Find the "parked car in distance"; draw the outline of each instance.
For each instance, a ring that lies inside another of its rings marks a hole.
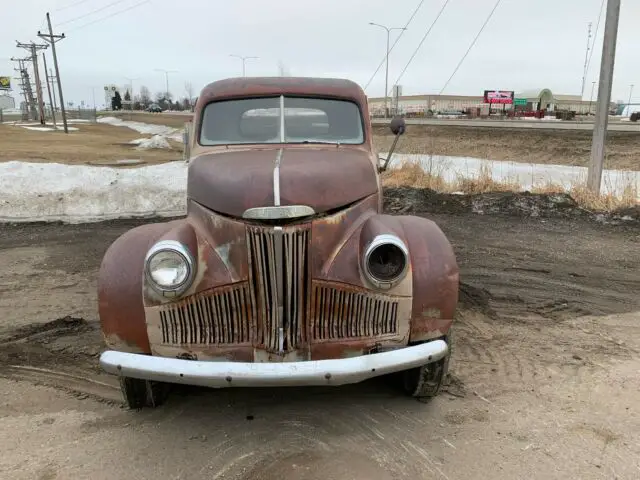
[[[163,111],[159,104],[155,104],[157,103],[153,103],[147,107],[146,111],[148,112],[159,113]]]
[[[98,278],[99,317],[107,348],[100,358],[102,369],[119,376],[124,397],[130,408],[160,405],[173,383],[219,388],[320,385],[332,386],[358,382],[380,375],[394,376],[407,394],[418,398],[437,395],[447,372],[452,345],[451,328],[458,299],[458,268],[452,247],[436,223],[424,217],[384,214],[381,177],[406,126],[403,118],[395,117],[389,126],[396,137],[387,157],[381,160],[374,150],[366,97],[360,86],[350,80],[314,78],[242,78],[219,80],[204,87],[198,99],[187,138],[189,154],[186,218],[135,227],[114,241],[104,256]]]

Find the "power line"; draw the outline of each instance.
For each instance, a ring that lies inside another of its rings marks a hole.
[[[450,0],[446,0],[439,12],[420,42],[402,71],[394,84],[397,85],[417,54],[426,39],[433,28],[444,11],[445,7],[449,4]],[[386,93],[389,94],[389,92]]]
[[[127,0],[116,0],[100,8],[94,10],[87,13],[59,23],[57,25],[58,27],[81,19],[104,10],[110,7],[126,1]]]
[[[592,55],[593,55],[593,47],[595,43],[597,36],[599,27],[601,20],[603,9],[606,0],[602,0],[599,14],[598,18],[591,48],[591,50],[585,71],[585,78],[589,69]]]
[[[415,16],[421,8],[425,0],[421,0],[411,16],[405,25],[403,29],[389,50],[389,54],[398,42]],[[386,55],[385,55],[367,83],[363,89],[366,90],[384,63],[385,63]]]
[[[140,2],[124,9],[120,10],[108,15],[89,22],[76,27],[70,28],[69,32],[77,30],[110,18],[138,7],[144,4],[151,2],[153,0],[144,0]]]
[[[76,2],[69,5],[58,8],[52,11],[57,12],[61,11],[80,5],[90,0],[80,0]]]
[[[497,8],[502,0],[497,0],[497,1],[490,13],[477,34],[473,40],[469,47],[461,59],[451,75],[442,88],[439,93],[441,95],[455,75],[469,53],[473,47],[486,26],[489,22]]]

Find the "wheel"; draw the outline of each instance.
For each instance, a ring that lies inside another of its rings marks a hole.
[[[130,409],[140,409],[146,407],[154,408],[159,406],[166,400],[169,390],[169,384],[127,377],[120,377],[120,385],[125,401]]]
[[[413,397],[420,398],[432,398],[438,395],[442,386],[443,382],[447,375],[452,351],[453,343],[452,330],[451,327],[444,339],[450,347],[446,357],[436,362],[427,364],[402,372],[402,386],[405,393]]]

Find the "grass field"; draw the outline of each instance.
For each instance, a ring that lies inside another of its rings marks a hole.
[[[182,159],[182,144],[169,140],[172,149],[136,150],[133,145],[128,144],[131,140],[150,136],[141,134],[131,129],[100,124],[78,124],[72,126],[79,129],[68,133],[48,131],[36,131],[9,124],[0,124],[0,161],[18,160],[36,162],[53,162],[75,164],[104,164],[124,159],[138,159],[150,164]]]

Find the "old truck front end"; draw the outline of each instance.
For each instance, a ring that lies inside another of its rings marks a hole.
[[[156,385],[179,383],[212,387],[322,385],[341,385],[401,371],[406,392],[415,396],[435,396],[446,372],[450,351],[450,330],[458,298],[458,269],[450,243],[434,222],[420,217],[383,215],[380,211],[382,192],[369,144],[370,127],[365,124],[361,142],[353,145],[262,145],[258,148],[219,146],[212,151],[195,149],[189,168],[187,216],[181,220],[137,227],[116,240],[105,255],[99,279],[100,318],[108,348],[99,359],[104,370],[119,375],[129,406],[158,404]]]

